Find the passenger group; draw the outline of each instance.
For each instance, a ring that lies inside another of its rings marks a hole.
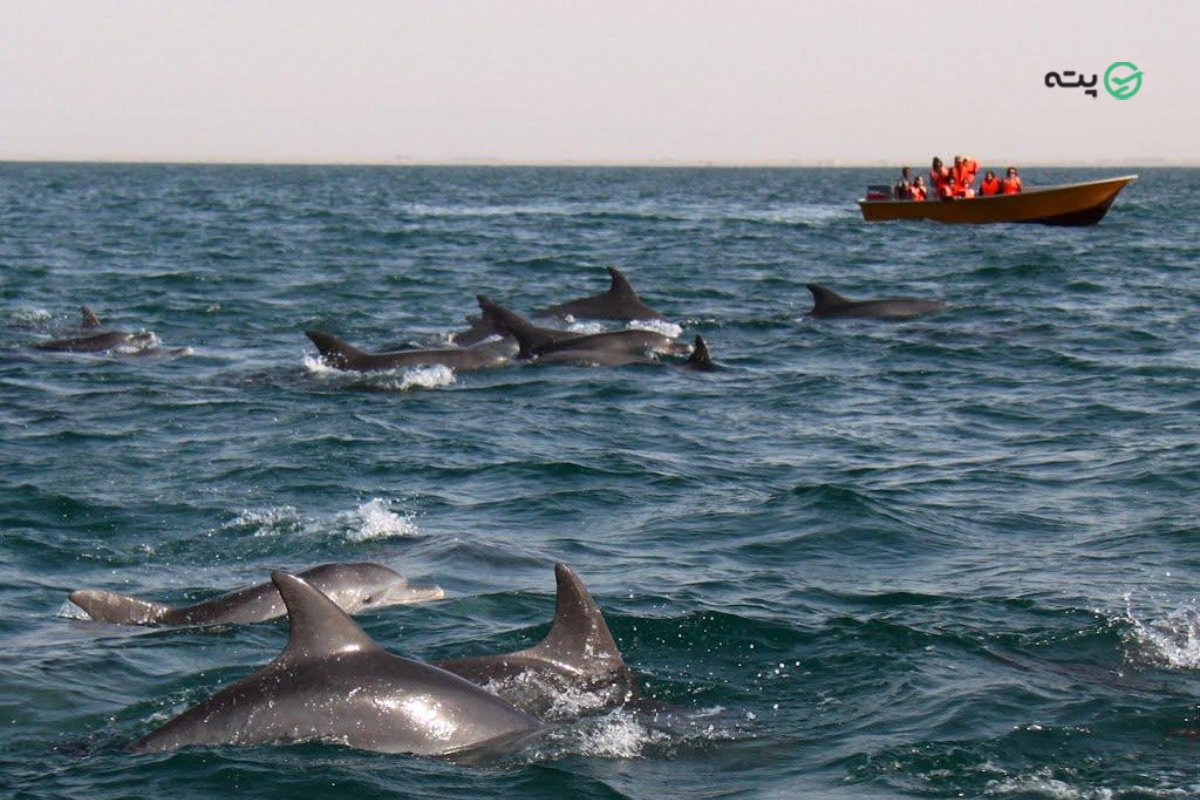
[[[910,167],[904,167],[900,178],[893,187],[893,195],[896,199],[926,201],[931,190],[935,198],[946,200],[1019,193],[1022,189],[1022,183],[1015,167],[1008,167],[1005,179],[998,179],[993,171],[987,170],[977,192],[973,185],[980,165],[975,159],[955,155],[953,167],[946,167],[938,156],[933,158],[929,175],[930,181],[928,185],[920,174],[910,181]]]

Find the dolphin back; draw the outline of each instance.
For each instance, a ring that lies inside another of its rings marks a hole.
[[[69,595],[70,602],[84,611],[95,621],[123,625],[153,625],[161,622],[173,609],[169,606],[118,593],[98,590],[76,590]]]

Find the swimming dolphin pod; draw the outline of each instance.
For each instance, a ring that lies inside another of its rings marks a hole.
[[[645,304],[636,293],[626,276],[615,267],[607,267],[611,279],[611,285],[607,291],[598,295],[580,298],[546,308],[536,312],[534,316],[623,321],[636,321],[665,320],[664,315]]]
[[[95,621],[123,625],[202,626],[224,624],[248,624],[279,617],[286,613],[283,600],[272,582],[267,582],[220,595],[192,605],[173,607],[114,592],[95,590],[76,590],[69,595],[69,600]],[[444,598],[444,591],[438,586],[411,587],[403,576],[386,566],[373,563],[328,563],[297,573],[349,614],[396,604],[411,604]]]
[[[887,298],[858,301],[852,301],[819,284],[808,282],[807,287],[814,297],[814,308],[809,312],[810,316],[821,318],[851,317],[858,318],[892,319],[905,319],[945,309],[946,305],[939,301],[908,297]]]
[[[318,741],[378,752],[450,757],[479,749],[499,749],[540,727],[538,720],[477,685],[444,669],[389,653],[377,644],[336,604],[303,579],[278,570],[271,577],[287,608],[290,621],[290,638],[283,652],[267,666],[188,710],[131,745],[134,753],[162,752],[188,746],[248,745]]]

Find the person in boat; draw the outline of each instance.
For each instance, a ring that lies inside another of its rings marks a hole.
[[[925,201],[927,198],[927,189],[923,177],[918,175],[910,188],[910,199],[914,201]]]
[[[951,172],[955,185],[957,197],[975,197],[975,191],[972,184],[977,174],[979,165],[975,159],[956,155]]]
[[[948,171],[942,179],[940,183],[936,184],[935,189],[938,198],[945,201],[959,199],[958,187],[952,174]]]
[[[979,196],[994,196],[1000,194],[1001,190],[1001,183],[992,170],[987,170],[984,178],[980,185]]]
[[[930,172],[930,185],[934,191],[940,193],[942,185],[950,178],[950,170],[945,167],[941,159],[935,156],[932,161]]]
[[[910,168],[906,166],[902,168],[902,172],[901,176],[893,186],[893,198],[900,200],[904,200],[911,199],[911,195],[912,183],[910,177]]]
[[[1022,192],[1022,182],[1015,167],[1010,166],[1006,172],[1006,177],[1001,183],[1002,194],[1013,194]]]

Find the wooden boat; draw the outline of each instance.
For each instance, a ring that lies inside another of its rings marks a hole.
[[[1016,194],[956,199],[948,201],[938,200],[917,201],[867,198],[858,201],[865,221],[930,220],[947,223],[1037,223],[1051,225],[1080,226],[1096,224],[1103,218],[1121,189],[1138,178],[1137,174],[1115,178],[1079,183],[1028,189]]]

